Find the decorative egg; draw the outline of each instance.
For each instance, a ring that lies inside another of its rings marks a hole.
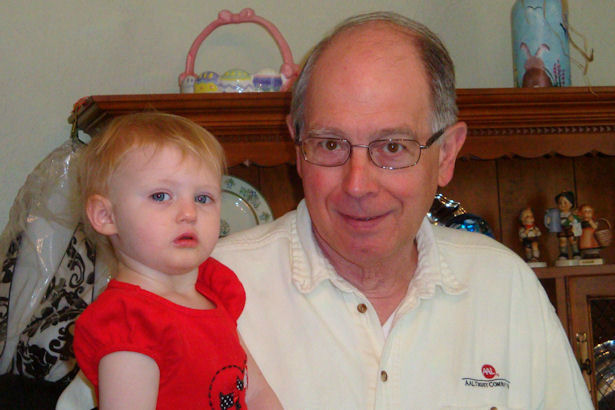
[[[203,93],[218,92],[220,91],[218,82],[219,80],[219,74],[215,72],[211,71],[206,71],[201,73],[196,81],[194,88],[194,93]]]
[[[219,79],[219,84],[221,91],[226,92],[237,92],[237,93],[254,91],[254,87],[252,83],[252,78],[251,74],[244,70],[240,69],[232,69],[225,72]]]
[[[253,83],[255,91],[279,91],[283,83],[282,75],[274,70],[270,68],[266,68],[259,71],[253,75]]]

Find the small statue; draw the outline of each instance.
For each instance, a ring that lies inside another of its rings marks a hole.
[[[554,198],[558,208],[552,208],[548,210],[545,216],[545,224],[550,232],[556,232],[559,240],[559,255],[555,265],[558,266],[567,266],[578,265],[581,257],[578,243],[578,239],[581,235],[582,230],[581,227],[580,219],[574,211],[575,203],[575,197],[572,191],[563,191]]]
[[[545,267],[546,263],[539,260],[540,254],[538,239],[541,235],[541,231],[535,223],[535,218],[532,209],[527,207],[520,212],[519,219],[521,226],[519,229],[519,236],[524,248],[524,258],[530,267]]]
[[[594,218],[594,208],[586,203],[579,208],[579,215],[580,213],[582,232],[579,241],[579,246],[582,256],[581,264],[602,264],[603,260],[600,256],[600,251],[601,247],[596,238],[595,233],[598,225]]]

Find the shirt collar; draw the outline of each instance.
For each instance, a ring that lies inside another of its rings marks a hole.
[[[310,217],[304,199],[298,206],[295,220],[291,225],[291,270],[292,280],[297,289],[303,293],[309,293],[325,280],[331,281],[334,286],[345,292],[350,292],[357,289],[338,274],[325,256],[315,240]],[[440,287],[445,293],[453,295],[460,294],[467,290],[467,285],[460,281],[441,253],[435,238],[434,228],[425,216],[422,222],[416,237],[418,249],[418,261],[416,270],[409,287],[406,297],[399,306],[399,314],[416,308],[421,300],[432,298],[435,294],[436,287]]]

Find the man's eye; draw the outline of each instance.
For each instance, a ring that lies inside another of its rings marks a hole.
[[[340,149],[341,145],[339,141],[332,139],[331,139],[323,142],[324,148],[329,151],[333,151],[339,149]]]
[[[407,151],[407,147],[403,143],[391,141],[388,141],[387,143],[383,145],[382,150],[383,148],[384,153],[389,154],[401,154],[405,151]]]
[[[210,196],[203,194],[201,195],[199,195],[195,196],[195,202],[202,204],[204,204],[208,203],[212,201],[212,199]]]
[[[389,142],[386,146],[386,150],[390,153],[396,153],[402,149],[401,145],[397,143],[391,142]]]
[[[154,201],[161,202],[165,201],[170,199],[170,195],[166,193],[160,192],[159,192],[152,194],[151,197]]]

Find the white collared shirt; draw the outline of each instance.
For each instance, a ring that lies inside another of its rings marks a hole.
[[[575,409],[592,408],[588,393],[561,325],[536,277],[523,261],[508,249],[484,235],[431,226],[425,218],[416,237],[419,254],[418,264],[406,296],[395,313],[390,334],[385,338],[378,316],[366,297],[336,273],[315,242],[307,209],[302,201],[298,209],[269,224],[236,234],[221,241],[212,255],[237,272],[247,292],[247,303],[239,323],[240,332],[263,373],[287,409],[349,409],[514,408]]]

